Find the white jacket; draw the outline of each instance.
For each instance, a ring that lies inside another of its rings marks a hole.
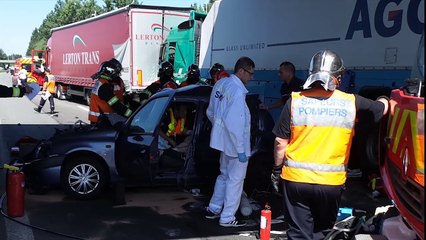
[[[239,153],[244,153],[247,157],[251,155],[250,142],[250,113],[245,100],[248,91],[240,79],[236,75],[232,74],[230,77],[224,78],[219,81],[214,85],[210,98],[210,102],[207,111],[207,115],[213,126],[211,131],[210,146],[211,147],[220,151],[231,157],[237,157]]]

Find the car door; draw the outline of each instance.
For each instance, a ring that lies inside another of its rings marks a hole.
[[[155,172],[152,171],[157,168],[159,155],[158,146],[158,125],[173,95],[173,90],[169,93],[156,97],[150,99],[147,103],[131,116],[119,134],[116,141],[116,164],[118,173],[127,180],[126,182],[137,184],[151,182],[154,176]]]

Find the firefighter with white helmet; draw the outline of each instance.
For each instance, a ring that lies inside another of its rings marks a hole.
[[[370,111],[377,122],[387,113],[390,105],[387,97],[380,97],[375,101],[353,94],[348,94],[337,89],[345,70],[343,61],[335,52],[328,50],[323,50],[313,55],[309,68],[309,75],[301,91],[292,93],[290,98],[286,103],[280,117],[273,130],[276,136],[274,151],[275,164],[271,176],[271,180],[275,190],[279,192],[279,181],[283,178],[282,185],[285,218],[289,226],[288,239],[324,239],[323,231],[332,228],[336,220],[340,201],[346,179],[346,166],[348,162],[350,149],[354,132],[356,112],[360,110]]]

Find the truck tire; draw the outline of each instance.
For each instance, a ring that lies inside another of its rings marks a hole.
[[[62,100],[66,100],[66,98],[62,90],[62,86],[61,84],[57,84],[56,91],[56,95],[58,99]]]
[[[61,184],[63,188],[67,195],[74,199],[82,200],[93,199],[99,196],[105,189],[109,182],[107,168],[98,160],[95,157],[87,155],[78,155],[66,162],[61,171]]]
[[[90,106],[91,98],[91,90],[85,90],[85,92],[84,99],[86,100],[86,104],[89,106]]]
[[[353,151],[351,149],[351,155],[353,153],[357,155],[357,158],[352,161],[361,161],[359,165],[363,172],[363,176],[366,177],[370,174],[379,172],[379,132],[380,124],[374,122],[374,119],[371,113],[358,111],[357,116],[359,121],[358,122],[355,129],[355,135],[356,139],[352,145]],[[361,88],[358,94],[359,95],[372,100],[376,100],[380,96],[387,96],[389,97],[392,90],[388,87],[366,86]]]
[[[247,169],[246,176],[244,183],[244,191],[250,196],[257,192],[268,191],[272,191],[270,178],[272,170],[272,167],[274,163],[273,152],[257,152],[250,157],[249,162]]]

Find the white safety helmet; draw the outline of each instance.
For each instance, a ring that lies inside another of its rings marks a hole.
[[[309,89],[314,82],[320,81],[325,90],[330,91],[334,91],[337,87],[339,83],[335,80],[333,80],[333,77],[337,78],[342,76],[344,72],[345,68],[343,65],[343,60],[334,52],[330,50],[322,50],[314,55],[311,60],[309,68],[309,76],[304,85],[303,84],[303,89]]]

